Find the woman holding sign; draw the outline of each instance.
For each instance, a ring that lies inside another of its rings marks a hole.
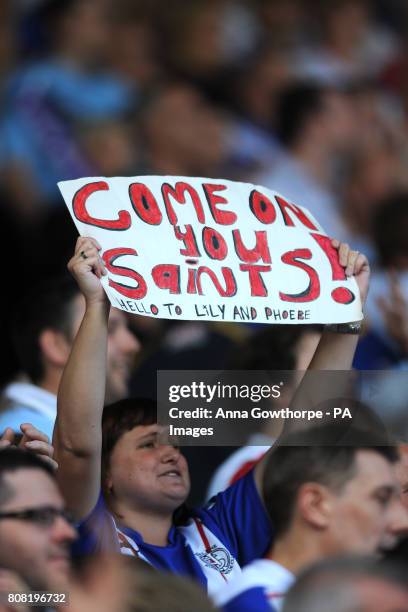
[[[264,459],[252,471],[217,497],[207,506],[191,513],[181,525],[175,519],[175,512],[182,507],[188,495],[190,483],[187,463],[179,449],[163,441],[163,430],[156,422],[155,410],[148,403],[128,400],[103,410],[106,367],[109,303],[99,280],[107,272],[99,254],[100,246],[94,239],[80,237],[69,266],[86,300],[86,311],[61,382],[58,400],[58,413],[54,436],[55,455],[59,465],[59,481],[69,509],[80,523],[80,553],[113,550],[140,557],[157,568],[195,577],[211,594],[241,572],[240,567],[263,555],[268,548],[272,533],[262,502],[261,484]],[[350,370],[358,337],[358,324],[345,324],[325,331],[310,365],[311,370]],[[363,304],[368,294],[369,266],[366,257],[333,240],[333,246],[338,250],[339,260],[348,276],[355,275]]]

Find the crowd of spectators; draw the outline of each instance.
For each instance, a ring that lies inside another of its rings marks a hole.
[[[367,312],[366,334],[357,351],[356,366],[363,369],[404,368],[408,344],[406,255],[406,208],[407,180],[403,170],[407,152],[406,52],[407,6],[403,1],[359,0],[254,0],[216,0],[166,3],[159,0],[20,1],[2,3],[0,162],[3,224],[8,227],[6,244],[21,243],[14,265],[23,267],[28,258],[33,269],[41,266],[43,275],[61,272],[76,235],[56,186],[57,181],[84,176],[155,174],[219,177],[254,182],[276,190],[309,208],[327,232],[367,253],[375,272]],[[8,270],[6,279],[15,300],[21,296],[23,284]],[[15,358],[8,354],[8,365],[2,375],[4,383],[18,368]],[[157,330],[143,330],[155,344]],[[174,342],[164,329],[158,336]],[[2,305],[5,316],[14,308],[10,305]],[[53,250],[52,262],[45,257],[47,249]]]
[[[58,0],[5,0],[0,6],[0,187],[4,261],[0,327],[2,366],[0,389],[0,592],[70,592],[67,610],[200,612],[224,608],[227,612],[270,609],[291,612],[335,612],[408,610],[408,418],[406,412],[408,391],[408,181],[404,168],[408,153],[408,7],[405,0]],[[249,182],[267,187],[308,208],[330,236],[369,256],[371,280],[359,342],[343,359],[342,347],[331,353],[323,326],[277,326],[171,321],[133,316],[112,308],[110,315],[90,309],[89,275],[102,270],[93,243],[82,260],[78,248],[70,266],[76,282],[67,276],[66,265],[74,249],[76,231],[56,185],[58,181],[87,176],[133,176],[138,175],[204,176]],[[308,366],[318,369],[354,369],[361,372],[361,392],[354,405],[361,419],[345,437],[332,424],[303,435],[283,432],[275,422],[251,434],[243,448],[215,447],[178,449],[160,443],[155,417],[156,373],[161,369],[290,371],[291,397]],[[129,474],[130,444],[136,447],[142,467]],[[8,603],[0,599],[0,610],[29,610],[27,602]],[[191,514],[184,502],[197,506],[218,494],[215,501]],[[159,487],[151,491],[149,481],[158,472]],[[98,353],[91,369],[88,349]],[[126,396],[149,398],[133,404]]]

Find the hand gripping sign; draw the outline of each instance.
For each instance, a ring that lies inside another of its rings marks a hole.
[[[355,280],[346,278],[330,239],[319,224],[306,209],[263,187],[234,181],[167,176],[139,176],[127,178],[86,178],[60,182],[59,187],[80,234],[96,238],[102,247],[102,256],[109,274],[101,280],[113,306],[141,315],[175,319],[241,321],[272,323],[343,323],[362,319],[362,315],[358,289]]]

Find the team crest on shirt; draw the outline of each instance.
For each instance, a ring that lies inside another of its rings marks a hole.
[[[224,575],[228,574],[232,571],[234,564],[234,559],[227,549],[218,546],[214,544],[208,552],[195,553],[198,558],[204,563],[206,567],[211,568],[219,572]]]

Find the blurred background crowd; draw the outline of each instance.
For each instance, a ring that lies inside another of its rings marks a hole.
[[[327,232],[368,255],[374,272],[366,312],[365,329],[356,354],[355,367],[362,370],[398,370],[378,387],[378,404],[391,397],[394,412],[402,408],[407,384],[401,372],[408,362],[408,181],[404,166],[408,153],[408,68],[407,54],[408,6],[404,0],[116,0],[10,0],[1,3],[0,88],[0,214],[3,230],[3,297],[0,317],[3,364],[0,379],[2,387],[27,370],[20,357],[27,353],[28,332],[23,313],[34,309],[42,281],[44,292],[64,272],[76,238],[75,229],[56,185],[57,181],[86,176],[162,174],[215,177],[252,182],[271,188],[311,210]],[[143,350],[138,356],[138,374],[131,383],[132,394],[155,395],[156,369],[214,369],[231,366],[231,356],[244,341],[246,357],[234,366],[251,369],[293,369],[299,333],[259,330],[257,325],[182,323],[131,316],[128,322],[142,342]],[[301,369],[307,366],[307,355],[297,365]],[[271,345],[282,347],[271,355]]]
[[[0,176],[3,298],[0,306],[1,368],[0,434],[8,422],[10,405],[21,403],[17,384],[32,383],[46,394],[30,398],[33,415],[40,404],[45,423],[39,418],[34,424],[44,431],[55,416],[58,384],[83,312],[82,297],[65,279],[65,266],[72,253],[77,233],[55,183],[85,176],[182,175],[247,181],[276,190],[311,211],[329,234],[368,255],[373,271],[364,327],[354,362],[355,369],[383,371],[370,399],[387,410],[401,426],[401,440],[408,442],[406,409],[408,354],[408,176],[404,168],[408,158],[408,3],[404,0],[62,0],[3,0],[0,4]],[[157,369],[306,369],[321,334],[319,326],[285,328],[227,323],[174,322],[119,314],[110,331],[107,399],[114,402],[129,393],[155,398]],[[208,479],[232,448],[213,448],[206,454],[200,449],[186,449],[193,477],[192,502],[203,502]],[[85,591],[77,588],[72,609],[93,609]],[[257,440],[260,455],[268,448],[276,433],[267,431],[268,436]],[[147,592],[156,590],[146,576]]]
[[[8,357],[1,376],[4,384],[19,370],[11,345],[7,341],[9,316],[31,279],[57,274],[64,268],[76,234],[56,185],[57,181],[84,176],[164,174],[217,177],[253,182],[272,188],[310,209],[329,233],[367,254],[375,271],[367,313],[366,333],[357,353],[356,366],[363,369],[403,368],[408,350],[407,278],[408,252],[408,180],[403,169],[408,152],[408,82],[406,36],[408,27],[408,6],[404,0],[176,0],[6,0],[1,3],[0,176],[5,268],[2,275],[7,297],[2,303],[3,353]],[[203,342],[202,331],[187,325],[182,335],[172,333],[171,326],[137,322],[151,352],[160,349],[178,352],[184,342],[193,348]],[[221,327],[215,335],[223,347],[243,332],[236,327],[220,338]],[[200,359],[191,366],[205,366]]]
[[[57,181],[84,176],[162,174],[219,177],[262,184],[309,208],[329,234],[368,254],[374,273],[366,316],[366,332],[358,349],[355,366],[362,369],[405,368],[408,351],[408,181],[404,168],[408,150],[408,82],[406,37],[408,26],[408,5],[402,0],[173,0],[20,0],[1,2],[0,184],[4,263],[1,332],[4,361],[0,383],[5,384],[22,369],[10,338],[10,319],[28,286],[64,270],[77,234],[56,185]],[[156,367],[224,367],[229,349],[255,329],[231,324],[214,328],[195,324],[174,324],[133,317],[131,322],[144,342],[143,360],[148,357],[146,376],[154,387]]]

